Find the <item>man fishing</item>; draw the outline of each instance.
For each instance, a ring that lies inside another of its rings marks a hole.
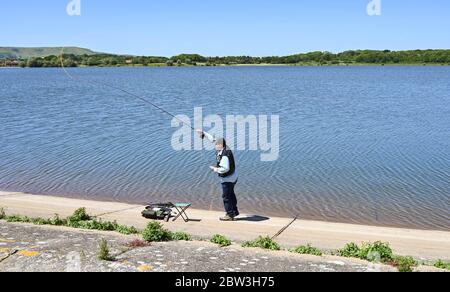
[[[226,214],[224,217],[220,218],[221,221],[234,221],[239,214],[236,195],[234,191],[235,186],[238,180],[238,175],[233,154],[230,148],[228,147],[224,138],[217,139],[208,133],[201,130],[196,131],[200,135],[201,139],[205,138],[215,145],[217,162],[216,166],[210,166],[210,169],[219,176],[221,182],[223,195],[222,196]]]

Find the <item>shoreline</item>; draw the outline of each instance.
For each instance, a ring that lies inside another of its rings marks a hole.
[[[276,240],[285,247],[293,247],[303,244],[310,244],[326,250],[333,250],[341,248],[347,243],[352,242],[358,243],[380,241],[389,242],[396,253],[411,256],[424,260],[450,260],[450,231],[412,229],[325,222],[306,220],[297,220]],[[6,192],[0,191],[0,207],[5,208],[8,214],[18,214],[33,217],[51,218],[55,215],[68,216],[77,208],[86,207],[88,212],[100,218],[143,229],[149,221],[141,216],[140,212],[144,209],[144,205],[65,198],[52,196],[36,195],[18,192]],[[265,218],[261,216],[242,214],[237,222],[219,222],[218,219],[223,212],[189,209],[188,213],[192,221],[186,223],[181,220],[174,222],[164,223],[168,229],[184,231],[201,238],[207,238],[215,234],[222,234],[237,242],[242,242],[255,239],[259,236],[274,235],[293,219],[277,217]]]
[[[202,64],[194,65],[185,64],[178,66],[168,66],[164,64],[154,63],[156,64],[144,65],[127,65],[105,66],[85,66],[69,67],[70,69],[77,68],[175,68],[190,67],[188,68],[197,67],[221,68],[228,67],[267,67],[265,68],[274,67],[450,67],[450,64],[442,63],[420,63],[402,64],[388,63],[384,64],[372,63],[365,63],[343,64],[297,64],[271,64],[267,63],[259,64],[219,64],[212,66]],[[12,67],[6,67],[0,66],[0,69],[46,69],[53,68],[60,69],[60,66],[44,67],[22,67],[18,66]]]
[[[409,225],[397,223],[384,223],[380,221],[374,222],[370,220],[359,220],[359,222],[355,222],[355,220],[346,220],[342,218],[335,217],[331,219],[329,218],[311,216],[307,216],[301,220],[306,221],[322,223],[326,223],[347,224],[357,226],[362,226],[377,227],[402,229],[428,231],[437,231],[450,232],[450,228],[445,229],[438,226],[435,227],[427,226]],[[48,197],[52,197],[64,199],[69,199],[90,201],[108,203],[114,203],[141,206],[147,205],[152,202],[145,202],[122,199],[116,200],[112,198],[104,196],[100,196],[95,198],[91,198],[75,194],[51,193],[31,193],[26,191],[2,189],[0,187],[0,196],[4,193],[16,193],[36,195]],[[245,206],[241,206],[245,214],[257,214],[261,216],[276,218],[281,218],[287,220],[293,220],[294,215],[290,216],[285,214],[263,210],[256,211],[254,210],[245,210]],[[211,206],[210,207],[204,206],[196,206],[191,208],[201,212],[215,212],[218,214],[218,218],[224,215],[223,207]],[[302,215],[298,218],[301,219]]]

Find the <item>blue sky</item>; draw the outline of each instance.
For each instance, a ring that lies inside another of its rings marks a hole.
[[[67,16],[66,7],[70,0],[2,0],[0,22],[2,29],[0,36],[0,46],[53,46],[74,45],[90,48],[97,51],[141,55],[157,55],[170,56],[182,53],[198,53],[209,56],[224,55],[252,55],[256,56],[283,55],[317,50],[337,52],[349,49],[389,49],[394,50],[436,48],[450,48],[450,0],[382,0],[382,15],[369,17],[366,13],[366,7],[370,0],[221,0],[131,0],[127,1],[95,0],[81,0],[81,16]]]

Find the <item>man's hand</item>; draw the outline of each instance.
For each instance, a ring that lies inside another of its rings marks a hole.
[[[200,138],[203,139],[205,138],[205,135],[203,130],[197,129],[196,131],[199,135]]]
[[[213,166],[210,166],[211,171],[216,172],[218,171],[218,168]]]

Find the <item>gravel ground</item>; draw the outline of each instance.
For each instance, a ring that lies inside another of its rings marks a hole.
[[[9,223],[0,220],[0,271],[42,271],[46,272],[59,271],[144,272],[281,272],[289,271],[300,272],[306,271],[337,272],[396,271],[391,267],[369,263],[362,261],[329,256],[319,257],[298,255],[283,251],[277,252],[271,252],[258,249],[245,249],[237,245],[225,248],[220,248],[216,245],[201,241],[154,243],[147,247],[135,248],[130,248],[126,245],[137,237],[123,236],[115,233],[77,230],[67,228]],[[114,261],[102,261],[97,259],[98,243],[103,239],[107,240]]]

